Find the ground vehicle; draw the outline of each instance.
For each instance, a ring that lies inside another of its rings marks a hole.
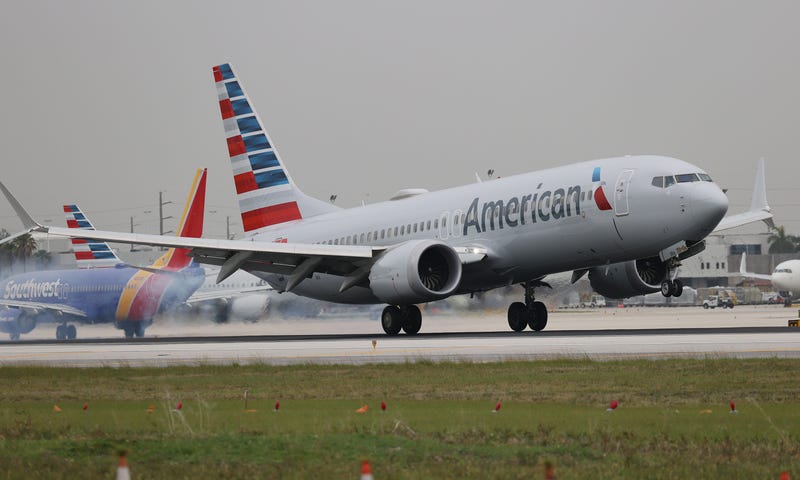
[[[716,295],[712,295],[703,301],[702,305],[704,309],[720,307],[723,308],[733,308],[734,306],[733,300],[729,297],[720,297]]]
[[[591,307],[592,308],[605,307],[607,306],[605,298],[601,295],[593,294],[587,301],[580,304],[581,308]]]

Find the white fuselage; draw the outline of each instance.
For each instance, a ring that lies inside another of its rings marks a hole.
[[[454,247],[483,247],[488,252],[485,260],[465,266],[458,293],[480,291],[538,278],[548,274],[653,256],[679,241],[696,242],[706,237],[727,212],[727,199],[717,185],[710,181],[676,183],[666,188],[652,185],[654,177],[704,173],[700,168],[677,159],[653,156],[629,156],[581,163],[498,179],[335,212],[265,228],[252,237],[254,241],[389,246],[416,239],[436,239]],[[315,298],[350,303],[380,303],[367,287],[354,287],[340,294],[341,277],[316,273],[295,287],[294,293]],[[254,272],[280,290],[287,283],[285,276]],[[601,187],[608,202],[605,211],[596,199],[596,191]]]
[[[777,265],[771,277],[772,283],[776,290],[783,292],[790,292],[795,295],[800,294],[800,260],[788,260]]]

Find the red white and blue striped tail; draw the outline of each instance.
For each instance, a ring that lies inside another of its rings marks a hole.
[[[123,262],[109,246],[106,242],[83,239],[72,238],[71,242],[78,269],[95,268],[103,268],[112,267]],[[95,228],[78,207],[77,205],[72,204],[70,205],[63,205],[63,210],[65,214],[66,218],[67,227],[88,230],[95,230]]]
[[[256,234],[269,227],[336,210],[332,205],[305,195],[294,184],[275,147],[231,66],[227,63],[213,67],[213,71],[234,179],[245,235],[250,236]]]

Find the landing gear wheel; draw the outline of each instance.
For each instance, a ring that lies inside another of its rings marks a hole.
[[[661,292],[664,297],[668,297],[673,296],[676,290],[674,282],[670,280],[666,280],[661,283]]]
[[[59,340],[66,340],[67,337],[66,332],[66,325],[58,325],[56,331],[56,339]]]
[[[676,297],[680,297],[682,295],[683,289],[683,284],[681,280],[680,279],[676,279],[673,283],[674,287],[674,291],[672,295],[672,296]]]
[[[416,305],[411,305],[403,308],[401,311],[403,315],[403,321],[402,330],[409,335],[414,335],[418,333],[421,327],[422,317],[420,310]]]
[[[18,333],[11,333],[10,336],[10,340],[12,341],[16,341],[20,340],[20,334]]]
[[[529,311],[525,304],[521,302],[513,302],[508,309],[508,324],[511,329],[516,332],[520,332],[527,327]]]
[[[131,326],[126,326],[122,329],[124,330],[124,334],[126,338],[133,338],[134,334],[134,328]]]
[[[143,323],[141,322],[137,322],[133,328],[133,332],[135,336],[140,338],[144,336],[145,328]]]
[[[70,324],[70,325],[66,326],[65,332],[66,334],[66,339],[70,340],[74,340],[76,338],[77,334],[77,330],[75,326]]]
[[[397,335],[400,331],[402,327],[402,314],[400,310],[397,306],[391,305],[384,308],[381,317],[381,324],[386,334],[391,335]]]
[[[532,330],[536,331],[540,331],[544,329],[547,323],[548,318],[548,314],[546,306],[541,302],[537,301],[533,303],[533,307],[530,311],[529,317],[528,324]]]

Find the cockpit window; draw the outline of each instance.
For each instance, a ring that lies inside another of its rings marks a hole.
[[[709,175],[704,173],[698,173],[699,176],[702,181],[710,182],[714,182],[713,181]]]
[[[792,272],[792,270],[788,268],[784,268],[780,269],[776,269],[775,273],[787,273],[791,274]]]
[[[675,184],[675,178],[672,176],[665,176],[664,179],[664,187],[667,188]]]
[[[659,188],[663,188],[664,186],[664,177],[660,176],[656,176],[658,177],[654,177],[652,181],[652,185]]]
[[[688,174],[684,174],[676,175],[675,177],[678,183],[683,183],[694,182],[699,181],[699,180],[696,174],[692,173]]]

